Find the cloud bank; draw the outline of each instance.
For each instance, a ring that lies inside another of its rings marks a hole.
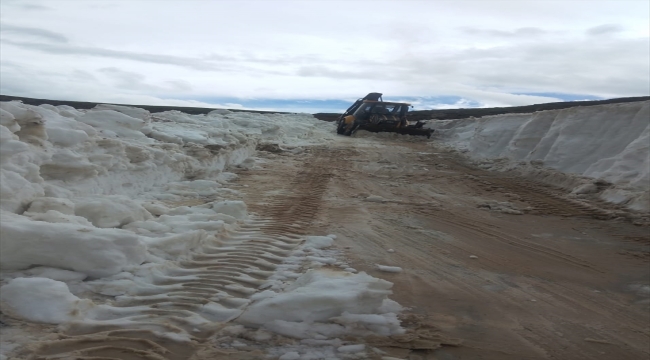
[[[420,101],[423,107],[448,106],[509,106],[582,98],[604,98],[650,95],[649,4],[639,1],[564,2],[502,1],[427,2],[417,1],[335,1],[309,2],[279,1],[159,2],[141,1],[36,1],[24,2],[5,0],[0,4],[0,93],[10,95],[59,99],[152,104],[204,103],[202,99],[252,104],[270,100],[351,100],[376,90],[392,98],[407,97]],[[287,107],[289,103],[276,101],[275,105]]]

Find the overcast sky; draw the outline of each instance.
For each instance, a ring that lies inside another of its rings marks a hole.
[[[411,101],[419,108],[521,105],[554,101],[650,95],[650,0],[599,0],[505,0],[338,1],[334,0],[264,1],[191,0],[41,1],[0,0],[0,94],[55,99],[139,104],[240,107],[314,111],[344,110],[348,102],[371,92],[383,92],[385,99]]]

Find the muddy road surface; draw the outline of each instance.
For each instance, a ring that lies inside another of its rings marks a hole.
[[[393,299],[408,308],[407,317],[449,339],[446,345],[434,350],[382,348],[394,357],[409,359],[647,359],[650,355],[650,243],[649,228],[629,217],[601,202],[572,199],[561,190],[504,173],[479,170],[458,154],[442,148],[430,141],[407,141],[403,138],[369,138],[341,138],[329,146],[310,148],[298,155],[276,152],[259,152],[264,162],[259,169],[240,172],[239,185],[246,187],[246,201],[252,212],[277,220],[283,232],[300,222],[302,232],[319,235],[332,233],[338,235],[337,244],[353,268],[395,283]],[[402,272],[381,272],[377,265],[400,267]]]

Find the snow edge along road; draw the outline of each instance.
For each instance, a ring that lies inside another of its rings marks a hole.
[[[236,200],[242,193],[229,185],[236,175],[224,171],[227,167],[254,168],[264,164],[253,156],[257,142],[271,141],[286,149],[323,143],[331,134],[329,125],[304,115],[231,114],[226,110],[195,116],[174,112],[151,114],[140,109],[108,105],[85,111],[63,106],[30,106],[14,102],[2,104],[2,251],[3,312],[13,318],[59,325],[59,330],[52,327],[40,334],[7,317],[8,327],[3,327],[3,357],[15,349],[25,357],[63,356],[74,354],[79,358],[120,353],[166,359],[185,358],[219,331],[234,331],[239,325],[224,326],[232,319],[255,328],[260,339],[274,332],[317,342],[311,345],[325,347],[334,353],[346,344],[335,336],[374,334],[385,336],[403,332],[395,315],[402,308],[387,298],[392,284],[352,270],[329,247],[334,236],[313,238],[300,231],[300,217],[310,217],[318,210],[309,204],[319,198],[325,188],[322,160],[294,182],[290,190],[302,197],[271,206],[269,217],[247,214],[245,203]],[[304,311],[280,312],[272,310],[283,304]],[[365,356],[361,347],[357,354],[345,347],[344,356]],[[329,299],[313,309],[314,298]],[[373,314],[384,318],[384,325],[379,324]],[[39,316],[35,308],[48,310]],[[325,295],[317,289],[329,289]]]

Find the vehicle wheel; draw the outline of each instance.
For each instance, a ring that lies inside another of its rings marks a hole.
[[[338,126],[337,127],[337,134],[344,135],[345,135],[345,126],[346,124],[344,122],[340,122]]]
[[[354,124],[349,130],[345,131],[344,135],[349,136],[351,136],[359,127],[359,125],[358,124]]]

